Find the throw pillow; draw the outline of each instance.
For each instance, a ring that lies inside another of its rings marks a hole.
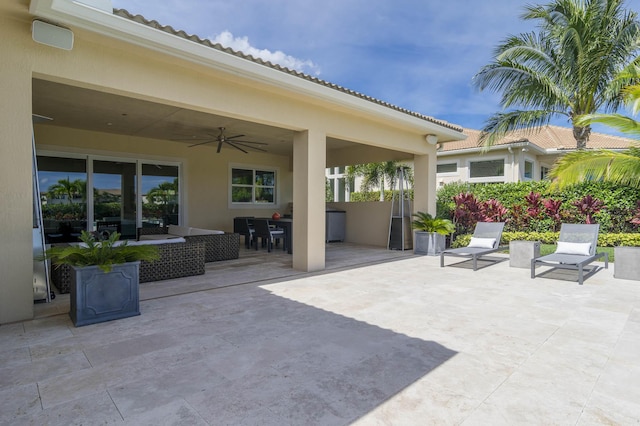
[[[591,243],[578,243],[566,242],[558,241],[557,245],[556,254],[560,254],[581,255],[586,256],[590,255]]]
[[[485,248],[490,249],[494,247],[495,242],[496,238],[486,238],[472,237],[467,247],[474,248]]]

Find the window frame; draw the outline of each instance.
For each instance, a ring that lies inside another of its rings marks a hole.
[[[523,181],[530,181],[534,180],[535,176],[535,161],[530,159],[524,159],[523,164],[522,177]],[[527,163],[531,164],[531,171],[530,176],[527,176],[527,170],[526,172],[527,167]]]
[[[437,176],[456,176],[460,174],[460,164],[459,160],[454,160],[450,161],[443,161],[437,162],[436,167],[436,172]],[[437,167],[441,165],[448,165],[451,164],[455,165],[455,171],[451,172],[437,172]]]
[[[491,157],[483,157],[480,159],[468,159],[467,166],[468,182],[506,182],[506,172],[507,162],[505,156],[493,156]],[[492,162],[495,161],[502,161],[503,167],[502,175],[498,176],[493,176],[471,177],[472,169],[472,164],[482,162]]]
[[[228,205],[230,209],[259,208],[271,209],[278,205],[279,193],[279,177],[280,171],[278,167],[262,165],[254,165],[238,163],[230,163],[228,170]],[[233,202],[233,187],[244,187],[251,188],[252,200],[249,202]],[[233,173],[234,169],[241,170],[252,170],[252,184],[250,185],[233,183]],[[256,188],[273,188],[273,202],[256,202]],[[256,177],[256,172],[270,172],[274,173],[274,181],[273,186],[267,185],[258,185],[255,183]]]

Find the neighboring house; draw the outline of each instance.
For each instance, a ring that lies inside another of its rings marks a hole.
[[[464,140],[438,144],[437,163],[437,182],[439,186],[452,182],[517,182],[544,179],[557,158],[565,153],[576,149],[576,143],[571,129],[557,126],[544,126],[540,132],[517,132],[499,141],[486,152],[478,145],[480,130],[467,129],[463,131],[468,137]],[[588,149],[603,149],[622,150],[631,146],[635,140],[593,132],[589,138]]]
[[[478,145],[480,130],[464,129],[467,139],[437,144],[437,188],[452,182],[464,182],[479,183],[537,181],[545,179],[555,160],[565,153],[576,149],[572,129],[548,125],[538,132],[515,132],[499,141],[486,152]],[[625,150],[639,141],[622,137],[593,132],[589,138],[588,149],[600,149]],[[349,201],[349,186],[345,185],[344,168],[327,169],[327,178],[330,182],[336,201]],[[357,177],[352,192],[359,192],[362,179]]]
[[[2,52],[0,115],[1,138],[0,175],[3,225],[0,229],[0,324],[33,317],[33,260],[34,198],[34,188],[32,140],[35,144],[39,173],[87,181],[86,217],[78,221],[91,230],[98,226],[99,188],[121,188],[119,220],[138,227],[150,220],[143,209],[144,188],[175,183],[178,189],[177,217],[171,219],[182,225],[231,231],[235,216],[266,216],[295,205],[292,264],[295,269],[309,271],[325,268],[325,167],[393,160],[413,160],[416,176],[415,209],[435,211],[436,143],[463,139],[462,127],[416,113],[304,74],[232,50],[122,10],[113,10],[110,0],[12,0],[0,2],[0,45]],[[385,242],[388,226],[362,226],[370,220],[371,210],[361,210],[347,211],[348,241],[358,243],[377,231]],[[232,139],[249,141],[244,145],[226,143]],[[247,147],[263,147],[265,152]]]

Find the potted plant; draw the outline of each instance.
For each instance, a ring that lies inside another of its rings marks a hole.
[[[448,219],[438,218],[433,217],[428,213],[422,212],[418,212],[412,215],[416,218],[412,223],[412,227],[416,230],[415,234],[414,249],[415,254],[437,255],[445,249],[446,241],[446,235],[454,232],[455,227],[452,221]]]
[[[130,245],[125,241],[119,241],[120,234],[115,232],[101,242],[96,235],[82,230],[79,244],[53,247],[45,251],[45,258],[50,259],[55,267],[62,267],[67,264],[71,269],[70,308],[70,316],[75,326],[79,326],[139,315],[139,265],[142,260],[149,261],[156,260],[159,256],[157,247],[153,245]]]

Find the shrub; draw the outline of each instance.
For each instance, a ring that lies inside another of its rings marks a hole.
[[[600,233],[629,233],[638,232],[640,224],[640,189],[611,184],[606,182],[589,182],[556,191],[552,190],[548,181],[533,182],[480,184],[458,183],[447,184],[438,190],[437,197],[438,216],[456,219],[456,207],[455,196],[466,193],[466,199],[473,199],[475,204],[472,211],[486,202],[500,203],[509,211],[502,219],[506,222],[505,231],[526,231],[537,232],[558,231],[560,223],[600,223]],[[473,228],[466,225],[457,228],[459,233],[470,233]]]
[[[503,232],[501,242],[502,245],[507,245],[511,241],[521,240],[530,241],[539,241],[544,244],[556,244],[559,236],[559,232]],[[611,233],[607,234],[599,233],[598,242],[598,247],[633,246],[640,247],[640,233]],[[451,247],[464,247],[470,242],[471,234],[458,235],[453,242]]]

